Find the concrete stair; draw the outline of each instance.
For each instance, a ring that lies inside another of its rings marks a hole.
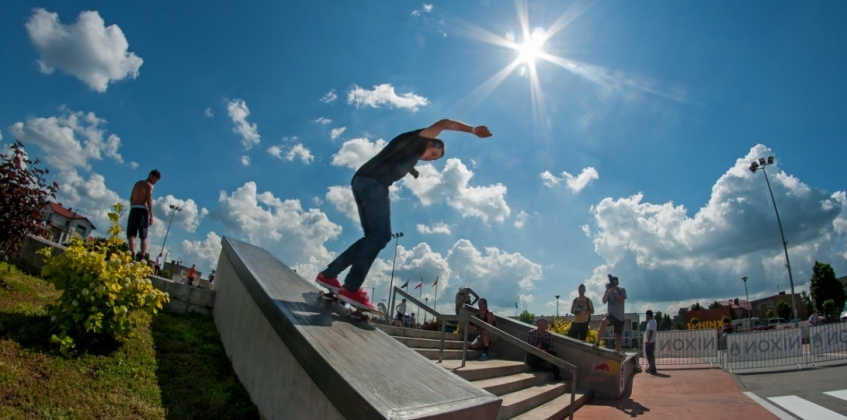
[[[462,336],[457,334],[445,334],[444,361],[439,365],[473,384],[501,398],[502,403],[497,419],[564,419],[568,417],[570,408],[570,384],[562,381],[552,381],[552,372],[532,372],[524,362],[497,359],[496,357],[486,361],[477,361],[479,352],[469,351],[465,366],[461,368]],[[380,329],[419,353],[432,360],[438,360],[441,333],[437,332],[377,325]],[[575,392],[575,409],[586,403],[591,395],[591,391],[578,389]]]

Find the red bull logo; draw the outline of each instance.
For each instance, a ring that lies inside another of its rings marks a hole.
[[[604,363],[594,363],[592,373],[609,373],[611,372],[611,368],[607,362],[602,362]]]

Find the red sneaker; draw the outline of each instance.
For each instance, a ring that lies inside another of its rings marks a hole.
[[[337,293],[338,298],[343,301],[348,303],[358,308],[365,309],[373,311],[378,311],[378,309],[372,305],[369,301],[365,292],[360,288],[357,292],[353,293],[342,287]]]
[[[328,278],[323,275],[323,273],[319,273],[317,276],[316,281],[319,285],[332,291],[333,292],[337,292],[341,289],[341,285],[337,278]]]

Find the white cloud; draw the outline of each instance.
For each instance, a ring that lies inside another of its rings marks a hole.
[[[577,176],[574,176],[567,172],[562,172],[562,175],[559,179],[548,171],[544,172],[540,175],[544,183],[544,185],[551,188],[564,181],[570,190],[574,193],[578,193],[588,185],[593,180],[599,179],[599,175],[595,168],[591,167],[588,167],[583,169],[581,173]]]
[[[353,221],[358,225],[360,222],[357,206],[350,186],[332,186],[327,189],[326,200],[333,204],[336,209],[344,214],[348,218]]]
[[[72,208],[89,219],[97,228],[94,234],[98,236],[108,236],[108,228],[112,225],[108,217],[108,213],[113,205],[120,202],[128,209],[128,202],[117,193],[109,189],[106,185],[104,176],[96,173],[91,173],[87,180],[79,175],[75,169],[65,169],[58,172],[55,181],[60,187],[55,200],[67,208]]]
[[[41,8],[36,8],[26,25],[30,39],[39,52],[41,57],[38,61],[41,71],[50,74],[56,67],[73,75],[84,82],[93,90],[105,93],[109,84],[129,77],[133,79],[138,76],[143,60],[128,50],[128,42],[121,29],[114,24],[107,27],[97,11],[85,11],[80,14],[76,23],[67,26],[59,21],[58,14],[49,12]]]
[[[386,146],[387,141],[380,139],[372,143],[364,138],[358,138],[344,142],[338,152],[334,154],[331,164],[335,166],[345,166],[351,169],[356,170]]]
[[[433,6],[432,4],[422,4],[422,8],[414,10],[410,13],[414,16],[420,16],[423,12],[427,13],[431,13]]]
[[[188,232],[195,232],[203,218],[209,213],[207,209],[203,208],[199,208],[194,200],[190,198],[186,200],[176,198],[171,195],[154,200],[154,217],[162,221],[166,224],[173,220],[172,227],[179,227]],[[170,208],[171,204],[172,205],[182,210],[176,211]]]
[[[505,199],[507,188],[500,183],[489,186],[470,186],[470,181],[474,174],[459,159],[449,158],[443,171],[439,173],[432,164],[426,164],[419,167],[420,176],[417,180],[407,177],[403,179],[403,185],[418,197],[423,205],[427,206],[445,200],[447,204],[460,212],[463,217],[477,217],[487,222],[490,218],[501,223],[509,216],[511,211]]]
[[[222,238],[212,231],[207,233],[205,240],[199,241],[195,241],[183,240],[180,247],[180,257],[189,264],[196,264],[203,276],[207,278],[212,269],[216,269],[219,257],[222,247],[221,243]]]
[[[223,224],[227,231],[234,236],[243,238],[252,244],[268,249],[284,262],[305,276],[315,276],[333,257],[322,245],[327,241],[337,238],[341,231],[341,227],[331,222],[326,215],[317,209],[303,210],[299,200],[281,200],[269,192],[258,193],[255,182],[248,182],[231,193],[221,192],[219,198],[219,206],[210,212],[210,217]]]
[[[102,160],[102,154],[122,164],[124,160],[118,151],[120,147],[120,139],[117,135],[111,134],[104,139],[105,130],[99,127],[106,124],[106,120],[98,117],[92,112],[85,113],[71,111],[63,107],[63,114],[57,117],[41,118],[29,118],[26,123],[18,122],[9,127],[9,132],[18,139],[27,144],[37,144],[46,155],[45,161],[56,169],[63,170],[78,168],[90,169],[88,159]]]
[[[585,235],[590,238],[591,236],[591,229],[589,225],[585,224],[583,225],[581,225],[580,228]]]
[[[257,131],[257,125],[254,123],[249,123],[246,118],[251,114],[244,100],[236,99],[229,102],[227,106],[228,114],[235,125],[233,131],[242,137],[241,143],[247,151],[260,142],[260,136]]]
[[[303,163],[308,164],[314,160],[314,157],[306,147],[298,143],[290,148],[286,153],[283,148],[279,146],[272,146],[266,151],[270,154],[280,159],[285,160],[290,162],[299,157]]]
[[[332,129],[330,135],[332,140],[334,140],[338,138],[346,129],[346,127],[338,127],[340,128],[336,128]]]
[[[531,217],[530,216],[529,214],[522,210],[521,210],[518,215],[517,215],[514,223],[514,227],[518,229],[522,228],[527,220]]]
[[[758,293],[772,293],[777,283],[786,288],[788,279],[781,242],[770,196],[760,173],[753,174],[747,168],[753,159],[774,154],[763,145],[756,145],[745,157],[739,158],[715,184],[709,202],[689,218],[687,208],[672,203],[654,204],[645,202],[642,194],[617,199],[605,198],[590,210],[595,218],[594,249],[605,261],[592,278],[595,291],[601,290],[606,272],[620,273],[622,285],[626,284],[634,305],[639,302],[666,302],[697,298],[709,300],[737,297],[744,292],[739,278],[747,276],[751,299]],[[844,251],[845,232],[838,227],[847,219],[845,192],[828,193],[808,186],[773,165],[768,170],[789,248],[795,287],[800,288],[811,276],[811,268],[815,261],[829,262],[837,272],[847,269]]]
[[[387,104],[390,107],[407,109],[416,112],[420,106],[425,106],[429,104],[428,100],[424,97],[416,95],[410,92],[398,96],[395,92],[394,87],[388,84],[374,86],[373,90],[367,90],[355,85],[348,93],[348,104],[352,104],[357,107],[364,106],[369,106],[373,108],[379,108],[379,106]]]
[[[320,102],[326,103],[330,103],[334,102],[337,98],[337,94],[335,93],[335,89],[332,89],[320,99]]]
[[[421,224],[417,224],[417,231],[422,234],[438,234],[451,235],[451,230],[450,225],[446,224],[443,222],[437,222],[429,226]]]
[[[320,124],[325,125],[329,124],[333,121],[324,117],[319,117],[319,118],[315,120],[315,122]]]
[[[134,170],[138,168],[140,166],[139,163],[132,161],[134,162],[129,162],[129,164],[130,168]]]
[[[204,115],[208,117],[213,117],[214,115],[213,110],[210,108],[206,108],[204,112]]]
[[[241,164],[244,166],[250,166],[250,157],[246,155],[243,155],[240,160]]]

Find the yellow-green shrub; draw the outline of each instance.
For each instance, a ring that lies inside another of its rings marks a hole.
[[[60,255],[52,257],[52,248],[45,248],[46,263],[41,274],[63,292],[57,303],[50,308],[51,321],[60,334],[51,336],[51,341],[59,345],[64,354],[76,347],[75,339],[86,338],[93,342],[105,336],[119,341],[133,336],[139,318],[132,315],[137,312],[157,313],[169,299],[167,294],[153,288],[147,275],[153,272],[144,262],[133,262],[131,252],[120,250],[123,240],[119,238],[122,231],[118,221],[123,207],[117,203],[109,214],[112,224],[107,241],[88,244],[78,237],[72,239],[66,251]]]
[[[552,332],[557,333],[566,336],[571,327],[572,323],[571,321],[567,321],[560,318],[554,318],[553,323],[547,328]],[[598,341],[599,333],[599,329],[591,329],[589,326],[589,331],[585,342],[594,343]],[[601,347],[605,347],[605,344],[601,339],[600,344]]]

